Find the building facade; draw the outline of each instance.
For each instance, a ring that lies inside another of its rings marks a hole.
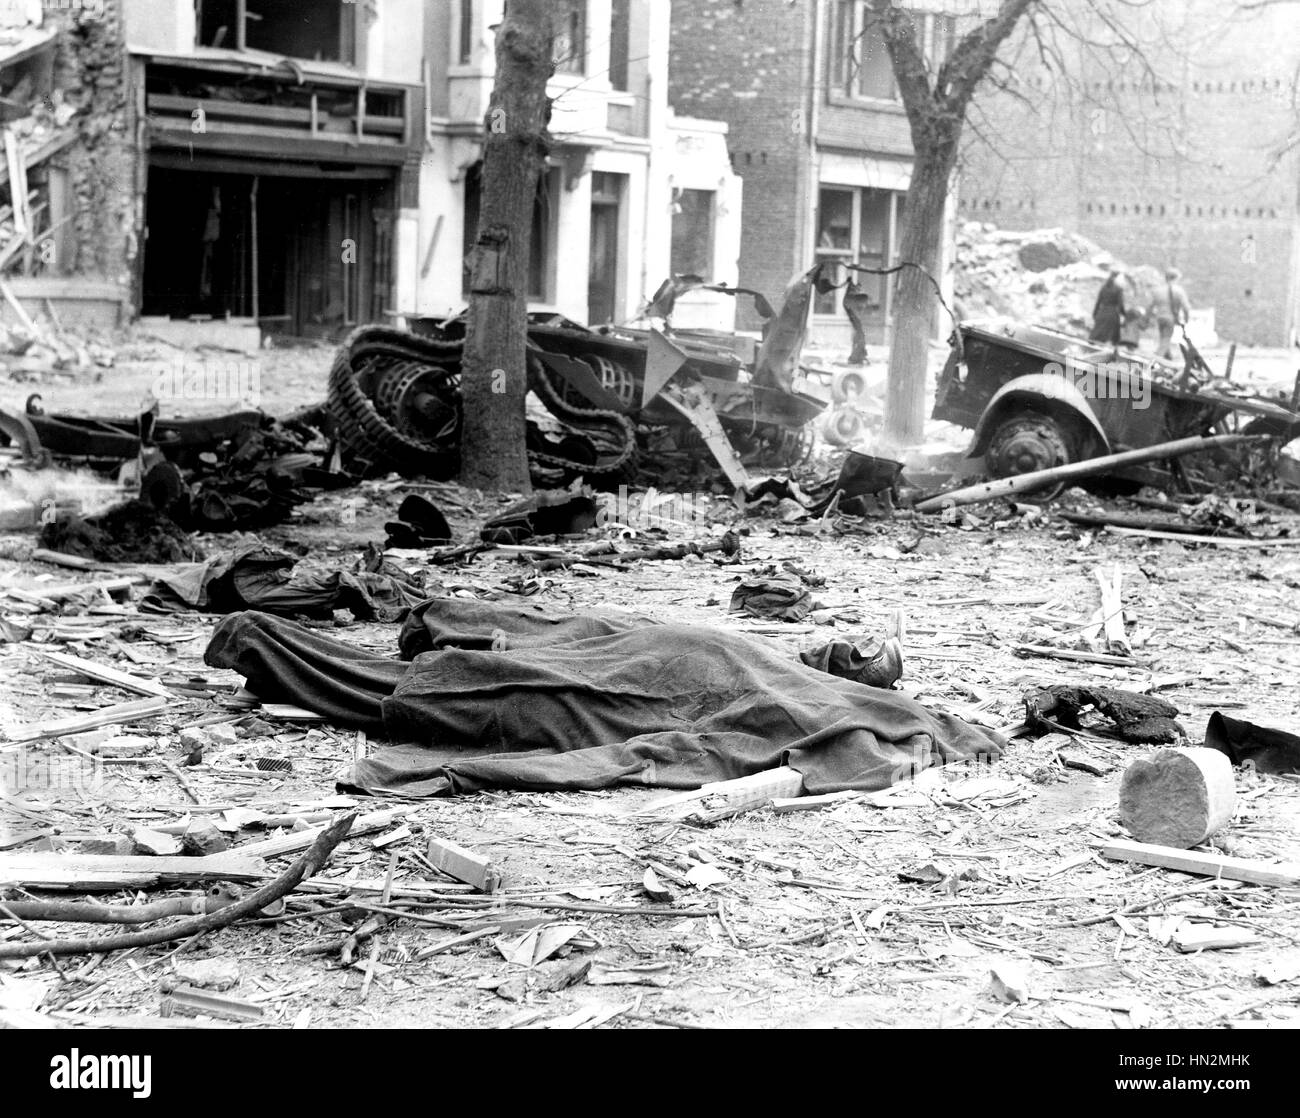
[[[912,147],[909,127],[882,41],[867,21],[868,0],[673,0],[670,98],[682,111],[726,121],[733,165],[744,181],[746,220],[741,246],[742,283],[766,292],[779,292],[791,278],[819,261],[889,267],[896,263],[906,216],[904,202],[912,172]],[[892,322],[892,284],[884,277],[866,276],[857,280],[871,301],[866,317],[868,341],[887,343]],[[848,345],[850,326],[842,310],[842,290],[818,296],[813,315],[813,340]],[[934,64],[943,57],[961,27],[958,18],[927,10],[916,15],[927,58]],[[942,282],[946,283],[952,252],[946,249]]]
[[[336,337],[358,323],[455,314],[466,302],[464,258],[475,237],[485,116],[495,74],[493,29],[502,17],[504,0],[206,0],[120,0],[126,70],[129,148],[134,157],[129,184],[114,180],[135,201],[132,303],[142,315],[238,317],[287,334]],[[630,320],[671,270],[694,270],[717,282],[735,284],[741,211],[740,180],[729,167],[725,124],[675,116],[668,102],[668,8],[652,0],[565,0],[551,84],[553,150],[535,201],[529,302],[593,324]],[[735,316],[731,298],[701,291],[682,300],[677,322],[728,329]]]
[[[693,271],[714,282],[735,285],[741,212],[740,182],[728,161],[725,125],[676,116],[670,107],[668,86],[669,8],[657,0],[556,0],[564,10],[556,51],[557,69],[551,81],[553,151],[535,203],[529,300],[591,325],[629,320],[671,272]],[[493,26],[502,18],[503,0],[453,0],[429,5],[425,44],[432,101],[417,212],[406,219],[421,222],[419,273],[402,278],[406,306],[425,314],[443,315],[464,301],[463,260],[474,240],[484,123],[495,73]],[[730,297],[697,291],[682,301],[675,320],[683,325],[729,328],[735,311]]]
[[[1018,230],[1059,226],[1081,233],[1131,265],[1178,266],[1194,306],[1211,312],[1218,335],[1243,344],[1286,346],[1296,342],[1300,319],[1300,113],[1294,86],[1300,40],[1300,8],[1294,5],[1257,5],[1253,10],[1202,0],[1165,0],[1144,10],[1133,8],[1135,50],[1126,58],[1103,58],[1072,43],[1062,43],[1067,72],[1047,69],[1033,43],[1022,40],[1008,51],[1017,83],[1008,91],[980,90],[961,165],[960,216]]]

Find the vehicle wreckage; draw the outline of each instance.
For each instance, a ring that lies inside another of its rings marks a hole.
[[[1044,327],[998,320],[958,324],[952,336],[950,354],[939,379],[933,418],[975,429],[967,458],[983,457],[984,473],[995,478],[1009,478],[1199,436],[1236,434],[1273,436],[1265,455],[1273,460],[1258,464],[1218,448],[1207,468],[1225,478],[1275,470],[1278,447],[1300,436],[1300,378],[1290,399],[1261,397],[1215,374],[1190,342],[1184,342],[1182,367],[1147,354],[1119,350]],[[1135,491],[1142,485],[1166,486],[1188,481],[1180,459],[1162,462],[1131,463],[1106,471],[1104,485],[1113,491]]]
[[[826,406],[802,384],[797,370],[820,268],[814,268],[789,284],[779,313],[756,291],[705,284],[695,276],[676,276],[661,286],[642,315],[648,321],[661,320],[663,326],[586,328],[557,315],[530,314],[527,339],[528,387],[561,428],[558,434],[544,432],[536,420],[529,423],[528,453],[532,471],[562,482],[581,476],[597,484],[619,484],[634,476],[649,430],[670,429],[681,447],[701,439],[734,486],[745,485],[748,464],[772,467],[797,465],[808,456],[814,439],[810,424]],[[452,477],[459,468],[460,375],[465,319],[442,321],[414,318],[408,330],[369,325],[354,331],[340,348],[330,373],[328,413],[349,465],[362,473],[395,470],[407,476]],[[677,297],[699,288],[750,297],[765,323],[761,340],[717,331],[673,329],[670,320]]]
[[[253,409],[199,418],[161,419],[155,407],[132,417],[103,417],[44,412],[39,395],[29,398],[22,413],[0,411],[0,443],[13,446],[28,466],[79,465],[104,473],[185,527],[219,531],[263,527],[280,519],[302,499],[298,485],[335,487],[378,472],[447,479],[459,471],[460,382],[465,323],[463,317],[445,321],[415,318],[407,330],[369,324],[354,331],[335,353],[325,404],[279,421]],[[706,284],[694,275],[665,280],[642,314],[649,327],[589,329],[557,315],[530,314],[527,343],[528,386],[541,407],[531,409],[527,449],[536,482],[544,488],[581,478],[610,487],[633,479],[650,433],[666,431],[679,449],[706,448],[736,488],[748,483],[747,465],[794,466],[806,459],[814,440],[811,423],[827,405],[803,383],[798,366],[820,268],[814,268],[789,284],[779,313],[755,290]],[[740,334],[672,328],[675,300],[695,288],[751,297],[764,326],[760,341]],[[320,453],[324,435],[340,453]]]

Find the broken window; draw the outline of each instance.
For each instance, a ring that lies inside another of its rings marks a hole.
[[[874,269],[885,269],[896,263],[903,221],[903,204],[905,196],[902,192],[869,188],[825,186],[820,189],[817,216],[817,261],[831,265],[832,281],[840,285],[851,277],[870,300],[870,307],[878,311],[888,308],[890,284],[887,276],[848,272],[844,265],[855,264]],[[817,295],[813,310],[818,314],[833,315],[839,312],[841,291],[831,291]]]
[[[841,95],[856,99],[899,101],[899,95],[890,58],[882,35],[872,15],[870,0],[838,0],[834,8],[831,65],[831,88]],[[920,46],[931,74],[935,73],[950,54],[960,30],[958,16],[933,13],[912,15],[916,25]]]
[[[713,277],[714,237],[714,212],[715,192],[707,190],[684,189],[675,192],[671,228],[671,272],[675,275],[693,274],[710,283]]]
[[[197,45],[238,50],[259,50],[284,56],[321,61],[356,62],[357,0],[196,0]]]
[[[556,70],[563,73],[582,75],[586,73],[586,0],[560,0],[557,4],[556,26],[553,55]]]

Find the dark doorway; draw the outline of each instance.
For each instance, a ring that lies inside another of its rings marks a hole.
[[[266,327],[297,336],[336,336],[358,323],[380,320],[390,296],[392,259],[390,210],[385,207],[391,188],[389,182],[366,179],[328,179],[183,170],[154,166],[149,171],[141,312],[148,315],[258,318]]]
[[[588,324],[597,325],[614,321],[617,306],[620,253],[621,201],[625,176],[596,172],[592,176],[588,302]]]

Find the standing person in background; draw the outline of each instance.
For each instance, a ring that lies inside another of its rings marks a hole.
[[[1159,291],[1153,304],[1159,335],[1157,355],[1165,359],[1172,359],[1172,341],[1175,328],[1185,327],[1190,317],[1190,304],[1185,290],[1179,282],[1181,275],[1178,269],[1170,268],[1165,272],[1166,284],[1163,290]]]
[[[1105,343],[1118,347],[1121,341],[1121,331],[1126,320],[1128,288],[1123,272],[1117,267],[1112,265],[1110,274],[1099,291],[1093,313],[1093,326],[1089,336],[1090,341]]]

